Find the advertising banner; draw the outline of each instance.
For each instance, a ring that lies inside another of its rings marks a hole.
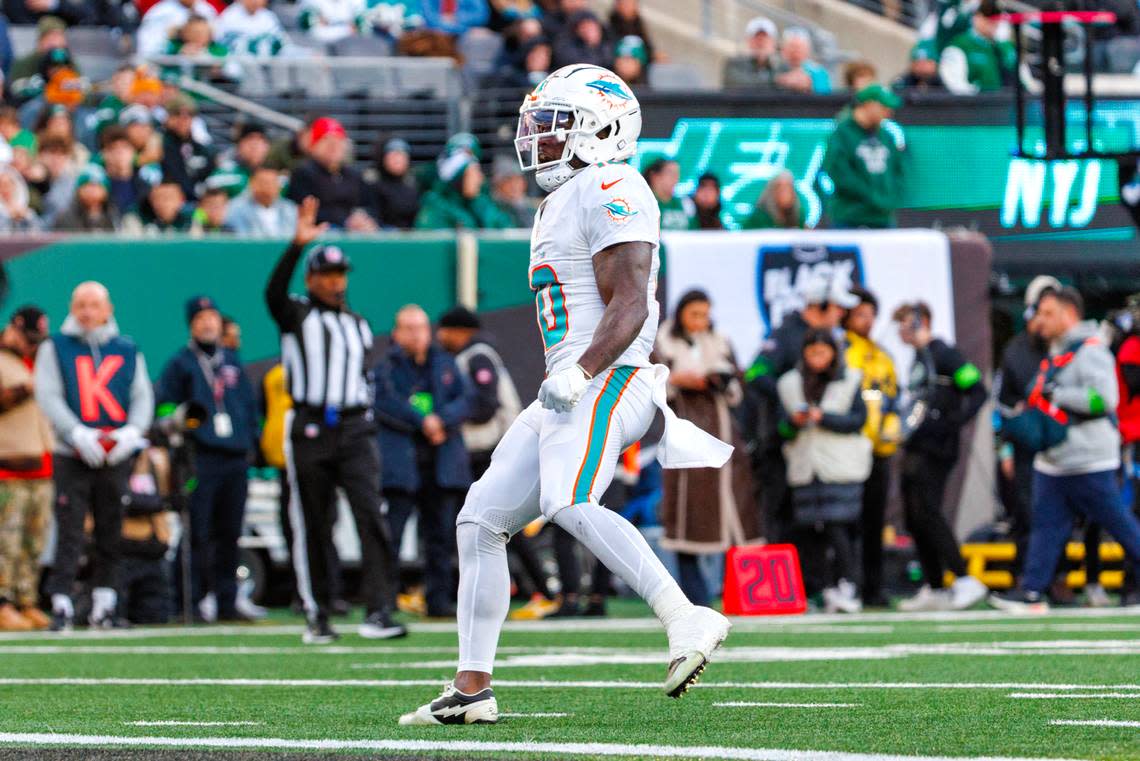
[[[709,292],[716,327],[731,339],[739,363],[746,367],[760,350],[770,330],[779,326],[784,316],[803,307],[802,288],[811,278],[823,277],[844,287],[860,284],[873,292],[880,302],[880,316],[874,337],[904,366],[909,366],[912,352],[898,341],[897,332],[889,323],[889,316],[900,304],[924,301],[932,308],[934,333],[953,343],[957,339],[949,241],[944,233],[928,230],[862,231],[768,231],[748,232],[668,232],[663,235],[667,252],[666,307],[675,303],[684,292],[695,287]]]

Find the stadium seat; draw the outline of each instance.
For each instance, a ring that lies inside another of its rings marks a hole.
[[[80,64],[86,69],[87,61],[90,56],[101,56],[122,58],[124,51],[124,37],[119,30],[106,27],[72,27],[67,30],[68,45],[73,54],[80,60]]]
[[[9,38],[11,43],[14,56],[18,58],[34,51],[37,39],[37,30],[35,26],[29,25],[11,25],[9,28]]]
[[[696,67],[690,64],[669,62],[671,63],[653,63],[648,69],[648,84],[650,88],[663,91],[676,90],[709,89],[710,85],[703,80],[701,73]]]
[[[286,30],[296,30],[300,28],[299,18],[300,16],[300,3],[274,3],[272,9]]]
[[[85,55],[80,62],[83,74],[91,83],[97,83],[109,80],[114,73],[125,61],[125,57],[110,55]]]
[[[464,74],[467,82],[474,83],[493,72],[503,49],[503,42],[501,37],[484,29],[473,29],[464,34],[458,41],[458,50],[464,60]]]
[[[333,43],[329,47],[329,55],[344,57],[387,57],[393,55],[393,45],[389,40],[378,36],[350,36]]]

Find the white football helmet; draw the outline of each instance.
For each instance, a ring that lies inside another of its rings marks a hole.
[[[582,64],[566,66],[550,74],[525,99],[521,107],[515,144],[522,171],[535,171],[538,184],[547,192],[555,190],[586,166],[594,163],[626,160],[634,155],[642,123],[639,104],[628,85],[614,73],[602,67]],[[578,159],[579,166],[572,166],[573,159]]]

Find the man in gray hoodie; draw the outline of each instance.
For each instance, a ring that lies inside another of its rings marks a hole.
[[[1035,455],[1032,521],[1027,558],[1019,589],[1006,594],[991,594],[990,603],[1002,610],[1040,612],[1049,609],[1044,594],[1052,581],[1063,549],[1072,532],[1074,514],[1080,513],[1109,532],[1122,545],[1133,568],[1140,567],[1140,521],[1125,508],[1117,488],[1116,473],[1120,466],[1120,439],[1114,414],[1119,400],[1114,357],[1099,335],[1096,321],[1083,321],[1083,301],[1076,289],[1047,290],[1036,305],[1042,336],[1050,342],[1049,367],[1038,374],[1027,403],[1065,428],[1063,441]]]
[[[74,615],[71,593],[83,549],[85,516],[90,510],[94,519],[91,626],[106,627],[114,626],[117,601],[116,589],[123,506],[134,455],[145,446],[144,432],[152,425],[154,397],[143,356],[132,340],[120,335],[107,289],[98,282],[83,282],[74,289],[68,316],[59,331],[40,346],[35,365],[35,398],[52,425],[56,439],[53,480],[55,484],[57,537],[55,559],[47,587],[52,603],[52,631],[70,630]]]

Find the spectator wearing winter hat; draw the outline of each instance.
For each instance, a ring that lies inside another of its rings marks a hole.
[[[564,66],[574,64],[585,64],[609,68],[612,64],[613,59],[611,43],[608,42],[605,29],[596,15],[588,10],[581,10],[569,16],[565,28],[554,38],[553,51],[553,66],[555,70]]]
[[[196,103],[189,96],[180,95],[167,103],[166,108],[167,115],[162,133],[162,158],[161,167],[164,179],[178,183],[187,199],[199,198],[202,185],[215,167],[214,150],[195,139],[192,133],[193,120],[198,111]]]
[[[76,181],[75,196],[70,207],[57,218],[53,229],[62,232],[112,232],[118,229],[121,221],[120,214],[109,198],[109,181],[106,173],[102,167],[96,164],[89,164],[80,171]]]
[[[318,223],[327,223],[333,227],[356,232],[374,231],[377,227],[375,222],[364,209],[369,205],[362,176],[347,163],[349,156],[349,140],[341,123],[333,118],[323,117],[314,121],[310,129],[308,155],[293,171],[289,181],[288,198],[298,204],[305,198],[311,196],[319,200]]]
[[[509,214],[497,204],[487,191],[484,174],[476,157],[466,150],[456,150],[449,155],[445,153],[437,163],[437,180],[423,198],[421,207],[414,226],[420,229],[498,229],[514,227],[514,223]]]
[[[377,141],[375,152],[376,181],[369,187],[370,195],[375,199],[374,216],[382,227],[404,229],[412,228],[420,208],[420,191],[411,173],[410,146],[404,139],[397,137],[384,137]]]
[[[639,0],[615,0],[614,4],[608,19],[608,27],[612,35],[619,39],[629,36],[636,36],[642,41],[646,52],[646,59],[649,63],[655,59],[655,52],[651,37],[645,24],[640,14]]]
[[[648,50],[642,38],[631,34],[620,39],[615,48],[614,71],[622,80],[631,85],[645,84],[647,80],[647,69],[649,62]]]
[[[9,90],[20,101],[28,100],[40,94],[48,78],[44,72],[50,73],[51,66],[67,65],[75,68],[68,46],[66,22],[55,16],[44,16],[37,24],[37,38],[35,50],[13,62],[8,76]]]
[[[197,296],[187,301],[185,312],[190,334],[189,343],[178,350],[164,368],[155,389],[159,417],[172,414],[179,405],[192,401],[206,410],[205,422],[190,433],[195,443],[197,486],[190,499],[191,596],[195,607],[210,589],[216,594],[219,621],[242,619],[235,606],[238,557],[247,488],[248,453],[256,446],[258,427],[255,393],[237,354],[221,345],[222,317],[216,303],[208,296]]]
[[[721,192],[721,187],[719,179],[714,173],[707,172],[698,179],[697,186],[692,198],[694,213],[690,221],[691,229],[716,230],[725,229],[721,216],[722,209]]]
[[[513,220],[513,227],[528,229],[532,227],[537,209],[537,203],[527,195],[527,183],[514,156],[501,155],[494,159],[491,183],[491,194],[493,199]]]
[[[726,61],[724,72],[724,87],[729,88],[768,89],[775,87],[775,78],[779,68],[779,57],[777,51],[778,30],[774,22],[764,16],[757,16],[749,21],[746,27],[745,36],[748,52],[744,55],[732,57]]]
[[[140,104],[135,104],[123,110],[119,116],[119,123],[125,131],[127,137],[137,155],[136,162],[139,166],[150,164],[160,165],[163,157],[163,145],[162,136],[155,130],[155,111]]]
[[[911,50],[908,70],[894,81],[893,88],[897,91],[908,90],[922,92],[944,92],[946,87],[941,78],[939,71],[939,56],[932,40],[918,42]]]

